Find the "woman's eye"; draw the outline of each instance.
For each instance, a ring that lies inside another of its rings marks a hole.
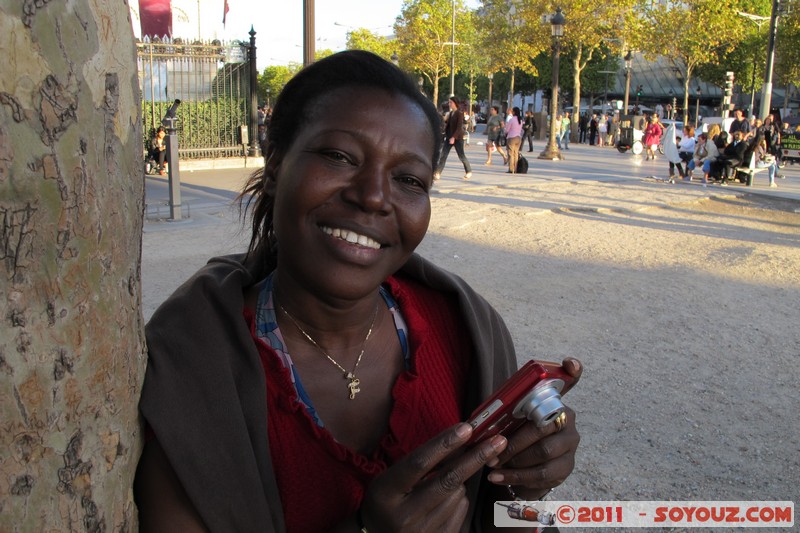
[[[346,155],[341,152],[337,151],[325,151],[322,152],[324,156],[333,161],[345,163],[349,163],[350,159]]]
[[[424,182],[418,178],[414,176],[408,175],[397,176],[396,180],[404,184],[426,189]]]

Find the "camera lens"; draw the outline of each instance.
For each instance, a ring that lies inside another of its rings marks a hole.
[[[561,400],[560,392],[563,388],[564,382],[560,380],[549,380],[542,383],[538,386],[518,404],[513,414],[519,418],[523,416],[529,420],[533,421],[538,427],[543,427],[553,422],[564,410],[564,406]]]

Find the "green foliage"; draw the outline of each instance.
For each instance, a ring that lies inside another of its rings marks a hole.
[[[303,66],[295,62],[287,65],[271,66],[265,68],[263,72],[257,77],[258,89],[258,96],[259,102],[267,102],[267,87],[270,91],[270,99],[273,103],[286,84]]]
[[[433,86],[433,102],[439,101],[439,80],[450,73],[451,54],[452,48],[444,43],[453,42],[453,31],[452,16],[454,3],[450,0],[405,0],[400,14],[395,25],[396,41],[400,48],[397,52],[401,59],[401,66],[407,69],[412,68],[424,76]],[[456,42],[465,37],[460,31],[462,23],[467,12],[462,0],[455,0],[456,20]]]
[[[347,41],[346,48],[350,50],[363,50],[372,52],[382,57],[387,60],[391,60],[392,55],[398,52],[394,49],[398,46],[387,37],[381,36],[367,29],[359,28],[347,33]]]
[[[176,125],[180,149],[229,147],[240,143],[238,125],[249,124],[245,99],[218,98],[205,101],[183,101],[176,112],[177,120]],[[142,101],[142,115],[145,126],[143,130],[143,146],[146,146],[153,134],[155,128],[161,125],[161,121],[172,102],[154,102]]]

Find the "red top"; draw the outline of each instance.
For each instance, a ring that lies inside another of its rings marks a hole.
[[[265,371],[267,391],[269,445],[273,467],[280,493],[287,531],[309,532],[326,531],[356,511],[371,480],[385,469],[417,447],[463,418],[461,405],[465,394],[465,383],[472,351],[469,341],[462,333],[464,328],[454,301],[439,293],[407,279],[393,277],[386,281],[409,327],[410,368],[399,375],[392,391],[394,401],[387,432],[381,439],[376,450],[368,457],[338,443],[326,429],[318,426],[299,402],[288,371],[273,350],[255,336],[253,314],[246,313]]]

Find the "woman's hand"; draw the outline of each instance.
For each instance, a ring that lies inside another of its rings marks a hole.
[[[575,412],[566,407],[566,420],[560,429],[556,422],[541,428],[530,422],[526,423],[510,436],[505,450],[498,456],[499,466],[489,474],[489,481],[501,485],[511,485],[516,493],[522,497],[533,500],[540,498],[550,489],[564,482],[574,468],[575,454],[580,438],[575,425]],[[576,358],[566,358],[562,364],[567,373],[578,379],[582,372],[582,365]]]
[[[469,424],[461,423],[444,431],[420,447],[376,478],[369,487],[362,503],[361,514],[366,529],[372,531],[410,531],[419,530],[448,532],[459,530],[466,517],[469,506],[465,485],[466,481],[485,466],[497,465],[497,455],[505,449],[506,439],[499,435],[467,450],[461,449],[473,432]]]

